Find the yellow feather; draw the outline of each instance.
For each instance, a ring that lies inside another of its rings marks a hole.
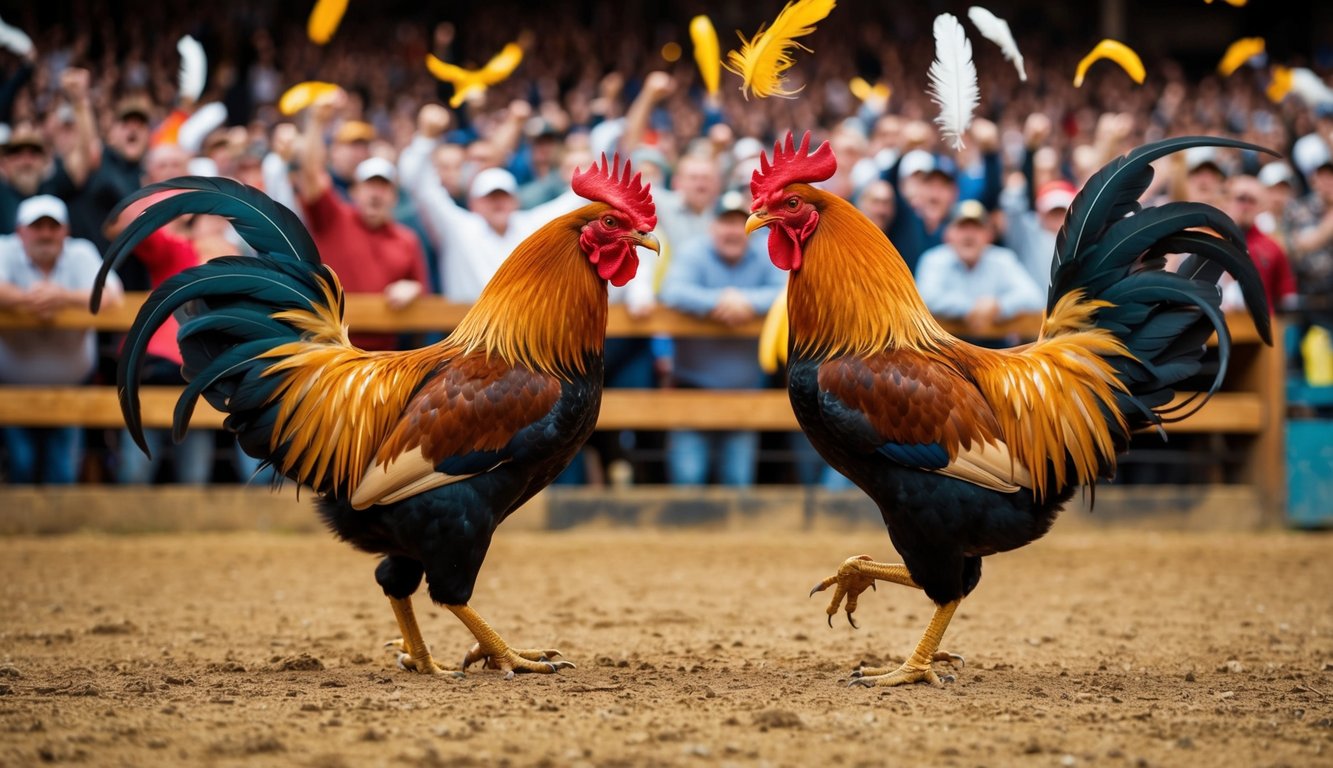
[[[1075,87],[1081,87],[1086,73],[1093,63],[1102,59],[1108,59],[1119,65],[1137,84],[1143,84],[1146,73],[1140,57],[1135,51],[1119,41],[1108,39],[1103,39],[1079,62],[1073,82]]]
[[[307,31],[309,39],[316,44],[322,45],[328,42],[336,31],[348,5],[348,0],[317,0],[308,20]]]
[[[1265,52],[1265,40],[1260,37],[1250,37],[1237,39],[1229,46],[1217,67],[1218,73],[1225,77],[1229,76],[1250,59]]]
[[[1272,77],[1266,91],[1268,98],[1275,103],[1280,103],[1291,90],[1292,80],[1292,73],[1288,67],[1277,65],[1272,68]]]
[[[789,331],[787,304],[787,288],[784,287],[771,306],[762,327],[758,345],[759,363],[763,371],[770,374],[775,373],[781,363],[785,363],[787,358]]]
[[[330,94],[339,90],[339,86],[331,83],[318,81],[305,81],[292,86],[283,93],[278,103],[279,110],[283,115],[290,116],[295,115],[327,94]]]
[[[518,43],[509,43],[480,70],[467,70],[446,62],[429,53],[426,60],[428,69],[437,79],[452,84],[456,90],[449,104],[455,109],[474,93],[479,94],[484,92],[486,88],[503,81],[518,67],[523,57],[523,49]]]
[[[741,50],[730,50],[725,67],[743,78],[742,93],[748,97],[751,92],[758,97],[778,96],[791,97],[800,90],[789,90],[784,87],[784,74],[793,65],[792,48],[810,50],[795,40],[814,31],[814,24],[826,17],[835,8],[835,0],[795,0],[789,2],[767,30],[762,28],[748,41],[741,35]]]
[[[696,62],[707,91],[710,96],[715,96],[719,86],[721,61],[719,40],[713,25],[707,15],[697,15],[691,21],[689,27]]]
[[[884,83],[878,82],[873,85],[861,77],[857,76],[852,78],[848,83],[849,91],[861,102],[872,101],[886,103],[892,94],[891,89]]]

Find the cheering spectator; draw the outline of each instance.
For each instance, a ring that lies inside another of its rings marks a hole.
[[[428,282],[425,260],[417,235],[391,218],[397,198],[396,172],[392,163],[380,157],[365,158],[356,166],[348,192],[351,202],[344,202],[334,190],[330,175],[325,168],[325,148],[323,137],[336,106],[335,100],[320,103],[309,110],[309,127],[303,139],[299,169],[295,177],[295,186],[307,223],[324,262],[334,269],[347,292],[382,293],[389,308],[400,309],[415,301]],[[352,337],[353,343],[365,349],[392,349],[397,345],[394,337],[380,334],[357,334]]]
[[[970,200],[960,203],[944,234],[945,242],[922,255],[916,274],[918,289],[928,308],[937,317],[964,321],[971,332],[982,338],[995,323],[1025,312],[1040,312],[1045,304],[1042,292],[1020,263],[1013,251],[992,245],[993,232],[987,211],[979,201]]]
[[[1290,308],[1296,298],[1296,281],[1286,254],[1274,240],[1262,232],[1256,224],[1265,191],[1262,184],[1254,176],[1238,175],[1228,180],[1226,187],[1226,210],[1244,234],[1248,251],[1261,276],[1270,312]],[[1223,308],[1242,310],[1245,304],[1239,293],[1238,284],[1229,279],[1224,290]]]

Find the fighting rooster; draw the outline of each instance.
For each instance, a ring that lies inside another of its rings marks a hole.
[[[249,454],[263,459],[289,478],[317,490],[321,515],[337,535],[362,550],[383,555],[375,573],[401,628],[400,664],[421,673],[442,672],[421,636],[410,600],[425,575],[431,599],[449,609],[477,639],[462,661],[463,669],[478,661],[507,672],[553,672],[573,664],[551,660],[559,652],[514,650],[467,604],[496,526],[565,469],[592,431],[601,405],[608,280],[619,287],[635,276],[638,245],[656,250],[654,202],[638,176],[603,157],[601,165],[575,174],[572,188],[593,203],[554,220],[517,246],[447,341],[405,352],[367,352],[350,345],[343,321],[343,293],[335,273],[321,264],[313,242],[296,216],[254,189],[222,179],[182,178],[144,188],[112,214],[145,199],[155,200],[112,243],[99,280],[143,238],[182,213],[224,215],[260,256],[219,258],[180,273],[152,292],[129,332],[118,371],[121,408],[132,435],[143,449],[137,384],[148,338],[173,312],[182,311],[179,337],[187,385],[175,410],[174,435],[183,435],[199,396],[227,415],[225,424]]]
[[[1230,342],[1216,283],[1223,270],[1237,278],[1260,334],[1269,342],[1270,328],[1262,285],[1235,224],[1218,210],[1197,203],[1172,203],[1142,210],[1137,202],[1152,180],[1151,160],[1195,145],[1259,148],[1218,138],[1180,138],[1147,145],[1113,161],[1091,178],[1072,204],[1057,241],[1046,315],[1036,343],[1000,352],[976,347],[952,337],[934,320],[913,285],[913,278],[891,243],[851,205],[810,185],[833,175],[837,162],[827,142],[810,154],[808,133],[796,148],[790,134],[753,176],[750,230],[768,226],[770,257],[789,276],[789,394],[798,421],[821,455],[875,500],[903,564],[878,563],[868,556],[852,557],[810,593],[835,587],[827,612],[830,622],[844,599],[849,622],[860,594],[878,579],[922,590],[938,606],[921,642],[900,668],[857,668],[851,682],[869,687],[941,681],[931,663],[962,661],[938,646],[957,605],[979,584],[982,557],[1024,546],[1043,535],[1076,488],[1110,477],[1133,431],[1186,416],[1187,403],[1173,403],[1173,386],[1198,373],[1207,340],[1216,332],[1220,366],[1207,397],[1217,389],[1226,370]],[[1166,254],[1191,253],[1176,272],[1164,271]]]

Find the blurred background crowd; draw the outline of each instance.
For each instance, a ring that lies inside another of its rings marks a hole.
[[[1026,59],[1026,83],[993,45],[973,34],[982,98],[963,150],[954,152],[938,138],[926,89],[933,16],[965,6],[844,1],[811,37],[791,73],[797,99],[745,99],[729,74],[716,98],[705,93],[692,58],[686,24],[695,13],[709,13],[727,50],[733,28],[752,34],[779,6],[734,1],[680,6],[566,0],[440,5],[352,1],[336,37],[323,47],[306,39],[307,4],[242,2],[208,5],[168,0],[151,8],[125,2],[0,5],[0,16],[33,37],[32,51],[0,54],[0,307],[45,314],[85,303],[100,256],[135,211],[107,220],[121,198],[140,186],[186,174],[227,176],[261,188],[300,215],[348,291],[381,293],[389,307],[404,307],[427,293],[470,303],[512,247],[551,217],[579,205],[567,186],[573,170],[605,152],[629,156],[654,186],[663,254],[643,261],[639,278],[611,296],[639,317],[662,305],[734,326],[762,318],[786,279],[768,260],[762,232],[747,239],[748,180],[762,150],[791,128],[832,142],[840,167],[824,186],[852,201],[888,234],[908,263],[932,312],[962,323],[988,344],[996,323],[1044,308],[1051,254],[1063,215],[1081,184],[1106,161],[1147,140],[1201,133],[1244,139],[1277,152],[1192,151],[1162,162],[1149,197],[1200,200],[1226,210],[1242,228],[1274,309],[1318,320],[1333,292],[1333,14],[1315,5],[1278,15],[1262,5],[1105,1],[1095,6],[1010,2],[989,6],[1008,19]],[[597,436],[590,457],[566,474],[569,482],[839,483],[798,436],[681,432]],[[5,471],[8,482],[250,480],[257,469],[227,438],[201,431],[169,451],[167,435],[150,433],[151,462],[115,433],[5,428]],[[607,386],[738,389],[775,385],[757,366],[754,339],[609,340]],[[64,385],[107,381],[118,340],[76,331],[0,330],[0,384]],[[146,291],[198,261],[243,250],[225,221],[201,215],[174,223],[141,246],[118,272],[124,291]],[[513,40],[525,47],[524,61],[508,79],[450,109],[451,87],[435,81],[424,64],[427,53],[475,69]],[[1140,86],[1108,62],[1096,65],[1080,89],[1070,83],[1077,61],[1100,37],[1113,34],[1140,50],[1149,76]],[[180,94],[177,40],[189,33],[207,54],[207,83],[197,100]],[[1308,67],[1322,79],[1326,93],[1267,98],[1273,63]],[[1259,34],[1268,41],[1268,54],[1222,78],[1215,65],[1231,39]],[[295,116],[276,107],[285,88],[309,79],[341,86]],[[173,335],[164,333],[146,373],[151,383],[181,383]],[[423,339],[360,335],[353,340],[371,349],[389,349]],[[862,100],[848,84],[856,76],[890,89]]]

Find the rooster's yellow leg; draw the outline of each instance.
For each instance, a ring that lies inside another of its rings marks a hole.
[[[943,683],[932,667],[933,661],[952,661],[949,654],[939,654],[938,649],[943,635],[960,601],[956,600],[937,607],[923,637],[912,654],[900,667],[886,672],[882,670],[857,670],[861,674],[854,673],[850,685],[860,685],[868,687],[901,685],[911,683],[926,682],[939,688]]]
[[[428,647],[421,635],[410,598],[389,598],[403,638],[397,641],[392,641],[386,645],[398,649],[398,664],[405,669],[430,674],[439,674],[447,671],[433,660]]]
[[[468,605],[447,605],[448,609],[471,631],[478,642],[465,655],[462,665],[463,670],[477,661],[485,659],[485,667],[503,670],[509,678],[518,672],[553,673],[566,668],[573,669],[576,665],[567,661],[551,661],[555,657],[561,655],[558,650],[514,650]]]

